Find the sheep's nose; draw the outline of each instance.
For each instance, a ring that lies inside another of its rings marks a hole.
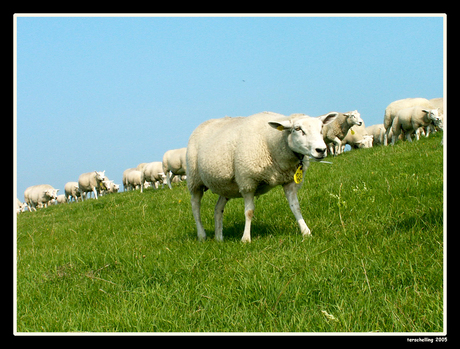
[[[326,151],[326,148],[316,148],[316,150],[315,148],[316,152],[323,155]]]

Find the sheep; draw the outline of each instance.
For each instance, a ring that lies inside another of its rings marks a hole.
[[[444,104],[442,96],[441,98],[434,98],[429,100],[433,107],[438,109],[438,114],[441,119],[441,122],[436,125],[430,124],[430,125],[426,127],[426,134],[424,135],[428,136],[431,133],[437,132],[437,130],[443,130],[444,118]]]
[[[341,152],[342,154],[347,143],[350,145],[352,149],[369,148],[373,146],[373,135],[368,135],[364,122],[360,126],[356,125],[352,126],[341,143]]]
[[[382,124],[375,124],[377,125],[373,125],[366,127],[366,131],[368,135],[372,135],[373,137],[373,146],[378,145],[383,145],[383,139],[385,131],[384,125]]]
[[[206,239],[206,234],[201,221],[200,214],[201,200],[205,190],[209,189],[220,196],[214,210],[215,226],[215,239],[222,242],[223,213],[226,203],[232,198],[243,197],[245,208],[245,225],[242,242],[251,242],[250,227],[254,212],[254,197],[264,194],[278,185],[282,185],[291,209],[297,221],[303,236],[312,235],[303,218],[297,196],[297,192],[301,186],[301,179],[309,165],[310,158],[315,161],[321,161],[326,155],[326,146],[321,135],[322,127],[335,119],[338,114],[334,112],[315,118],[298,114],[288,117],[270,112],[263,112],[247,117],[229,117],[208,120],[197,127],[189,138],[186,155],[187,171],[187,184],[191,197],[192,212],[197,226],[197,234],[200,241]]]
[[[67,198],[65,194],[62,194],[58,195],[56,199],[57,203],[58,204],[67,203]]]
[[[391,144],[393,145],[401,133],[404,132],[407,140],[410,142],[412,141],[411,136],[415,131],[416,136],[416,140],[419,140],[420,134],[420,128],[425,127],[433,123],[436,125],[441,125],[441,119],[438,114],[438,109],[431,109],[427,110],[420,106],[416,106],[414,107],[406,108],[398,111],[394,119],[392,124],[392,128],[393,134]]]
[[[164,187],[166,176],[163,171],[163,166],[162,162],[152,162],[145,165],[142,171],[143,176],[143,180],[146,182],[152,182],[156,189],[158,189],[158,185],[159,181]]]
[[[186,152],[187,148],[181,148],[179,149],[169,150],[164,153],[163,160],[163,172],[165,173],[167,182],[169,188],[172,189],[171,182],[175,175],[184,175],[186,172]]]
[[[360,126],[363,122],[358,111],[354,110],[346,113],[335,113],[338,115],[333,122],[329,123],[323,127],[323,137],[324,141],[328,147],[331,154],[336,155],[340,154],[342,141],[345,137],[350,128],[354,125]]]
[[[64,190],[65,190],[65,194],[69,201],[73,198],[75,201],[76,202],[77,202],[77,198],[80,197],[80,193],[78,185],[78,182],[66,182]]]
[[[22,203],[17,197],[16,200],[16,210],[17,214],[18,214],[25,211],[25,207],[27,207],[27,204],[26,203]]]
[[[398,100],[389,104],[385,110],[384,119],[384,124],[385,132],[383,142],[385,146],[388,144],[389,134],[392,127],[393,120],[399,110],[416,106],[420,106],[426,109],[434,109],[434,108],[430,101],[424,98],[407,98],[405,99]]]
[[[117,193],[119,189],[120,185],[116,184],[115,184],[113,180],[109,180],[109,186],[105,191],[104,193],[106,194]]]
[[[141,191],[141,193],[143,193],[144,183],[143,179],[142,172],[137,170],[132,170],[127,174],[126,181],[127,187],[131,190],[137,189],[140,185]]]
[[[29,187],[25,190],[24,195],[25,201],[28,206],[30,211],[35,210],[37,206],[42,207],[48,204],[48,202],[52,200],[57,198],[57,193],[60,189],[54,189],[51,185],[45,184],[37,185]]]
[[[100,182],[99,183],[97,190],[98,194],[101,196],[105,195],[111,188],[111,186],[113,183],[113,181],[109,180],[106,176],[105,179]]]
[[[96,171],[84,173],[79,176],[78,183],[80,194],[83,200],[84,196],[82,195],[87,192],[93,192],[95,196],[95,199],[99,199],[97,193],[98,193],[100,184],[102,181],[107,179],[105,176],[105,170],[101,172]]]
[[[127,177],[129,173],[130,172],[136,170],[136,168],[127,168],[123,173],[122,184],[123,182],[124,191],[128,190],[129,189],[127,181]]]

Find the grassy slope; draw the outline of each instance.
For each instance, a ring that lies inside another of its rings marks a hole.
[[[240,243],[244,225],[243,200],[230,200],[224,216],[224,243],[213,241],[213,206],[218,196],[206,192],[201,212],[209,240],[198,244],[187,190],[184,184],[169,190],[123,193],[75,204],[57,206],[19,215],[17,233],[17,331],[369,331],[443,331],[443,174],[440,135],[417,142],[349,152],[333,159],[334,165],[312,164],[299,197],[305,219],[314,237],[303,240],[280,187],[257,199],[251,244]]]

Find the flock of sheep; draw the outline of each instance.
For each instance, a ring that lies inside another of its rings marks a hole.
[[[32,186],[27,188],[24,193],[25,203],[20,202],[17,198],[17,213],[23,212],[27,206],[30,211],[36,211],[37,206],[38,208],[46,207],[50,204],[71,202],[71,200],[78,201],[79,198],[82,202],[93,193],[96,200],[101,195],[118,192],[120,186],[105,176],[105,171],[91,171],[93,172],[84,173],[79,176],[78,182],[67,182],[65,185],[65,194],[57,195],[59,189],[54,189],[51,185],[45,184]],[[167,185],[172,189],[171,182],[185,180],[185,158],[186,148],[168,150],[163,157],[163,162],[140,163],[136,168],[130,168],[124,171],[122,181],[125,190],[131,190],[140,188],[142,193],[144,188],[151,186],[158,188],[158,184]]]
[[[242,241],[250,241],[250,227],[254,212],[254,197],[265,193],[276,186],[282,185],[291,209],[299,225],[301,233],[305,236],[312,234],[302,216],[297,194],[310,161],[322,161],[328,153],[335,156],[342,153],[347,143],[353,148],[364,148],[376,145],[387,145],[390,139],[392,144],[404,137],[409,141],[414,133],[417,141],[421,135],[443,129],[443,99],[407,98],[390,103],[385,111],[383,124],[366,127],[357,110],[345,113],[333,112],[317,117],[311,117],[304,114],[293,114],[289,117],[271,112],[265,112],[246,117],[230,117],[208,120],[197,127],[190,137],[187,148],[169,150],[164,154],[162,162],[143,163],[123,171],[123,181],[124,191],[140,188],[141,192],[149,183],[157,188],[159,183],[170,187],[174,177],[187,178],[187,185],[191,195],[192,212],[197,226],[198,240],[206,238],[200,215],[201,198],[208,188],[219,196],[214,212],[216,240],[222,240],[223,209],[230,199],[240,197],[244,199],[246,221]],[[65,186],[65,194],[57,195],[58,190],[49,185],[38,185],[27,188],[24,193],[25,205],[17,199],[17,211],[22,212],[27,204],[30,211],[46,206],[55,199],[58,203],[86,198],[86,193],[93,193],[96,200],[100,194],[117,192],[119,187],[105,176],[105,172],[94,171],[80,175],[78,182],[68,182]]]

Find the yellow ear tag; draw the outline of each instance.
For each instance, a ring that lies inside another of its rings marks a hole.
[[[284,130],[284,127],[281,125],[280,124],[277,128],[277,130],[282,131]]]
[[[294,181],[296,184],[300,184],[302,182],[303,178],[303,164],[301,163],[296,171],[294,175]]]
[[[350,129],[352,135],[356,134],[354,133],[356,132],[352,129]]]

